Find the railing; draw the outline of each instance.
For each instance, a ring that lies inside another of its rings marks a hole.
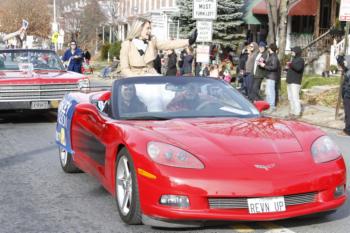
[[[305,58],[306,64],[310,64],[311,63],[318,59],[323,53],[327,52],[331,52],[331,47],[333,44],[335,39],[337,42],[341,40],[341,36],[333,35],[332,32],[333,28],[332,27],[328,29],[322,28],[320,29],[320,33],[321,35],[317,38],[311,41],[307,46],[303,47],[303,57]]]
[[[336,43],[331,46],[330,61],[331,65],[337,65],[336,57],[340,54],[342,54],[346,51],[344,51],[345,43],[345,38],[344,38],[338,43]],[[350,46],[348,46],[346,53],[346,54],[350,54]],[[350,34],[348,37],[348,45],[350,41]]]

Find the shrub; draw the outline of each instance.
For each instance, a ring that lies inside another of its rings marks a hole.
[[[111,46],[109,43],[105,43],[107,44],[103,44],[101,48],[101,60],[106,60],[108,57],[108,52]]]
[[[330,71],[333,73],[337,73],[338,71],[338,67],[335,65],[331,65],[330,67]]]
[[[110,59],[111,59],[115,56],[118,60],[120,57],[121,43],[122,42],[118,41],[114,43],[110,46],[109,51],[110,55]]]

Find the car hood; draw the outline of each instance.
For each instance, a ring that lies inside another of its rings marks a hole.
[[[59,83],[72,82],[76,82],[81,79],[86,77],[83,75],[78,73],[62,71],[33,71],[32,73],[19,71],[0,71],[0,84],[41,84],[54,83],[61,82]]]
[[[131,122],[132,126],[142,129],[143,132],[148,134],[160,141],[175,145],[197,155],[212,153],[224,155],[241,155],[301,152],[302,148],[297,138],[290,128],[280,120],[268,118],[242,119],[232,118],[217,118],[205,119],[176,119],[165,121]]]

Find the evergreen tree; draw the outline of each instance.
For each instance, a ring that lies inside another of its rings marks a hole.
[[[241,25],[244,23],[242,19],[243,13],[241,9],[244,3],[244,0],[217,0],[218,5],[217,8],[217,19],[213,23],[213,43],[222,45],[223,46],[229,46],[236,50],[237,45],[246,37],[242,33],[242,29]],[[192,19],[193,4],[193,0],[177,0],[177,5],[180,11],[178,15],[174,17],[174,20],[179,20],[180,28],[180,33],[185,36],[189,34],[196,26],[196,21]]]

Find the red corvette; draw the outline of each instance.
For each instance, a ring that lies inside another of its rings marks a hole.
[[[75,93],[66,96],[59,106],[56,138],[59,148],[61,166],[65,172],[83,171],[94,175],[110,193],[115,196],[120,216],[127,224],[138,224],[142,223],[154,226],[171,227],[197,226],[207,221],[219,221],[248,220],[257,221],[282,219],[318,213],[328,213],[340,207],[346,200],[346,170],[343,158],[337,147],[325,133],[315,127],[302,123],[264,117],[259,113],[269,107],[266,102],[256,102],[254,106],[229,85],[219,80],[207,78],[147,77],[120,79],[114,82],[111,91],[104,91],[87,94]]]
[[[50,50],[36,49],[8,49],[4,50],[0,50],[0,110],[24,110],[22,109],[38,110],[57,109],[59,103],[66,93],[77,91],[89,87],[89,80],[87,76],[65,70],[61,61],[55,52]]]

